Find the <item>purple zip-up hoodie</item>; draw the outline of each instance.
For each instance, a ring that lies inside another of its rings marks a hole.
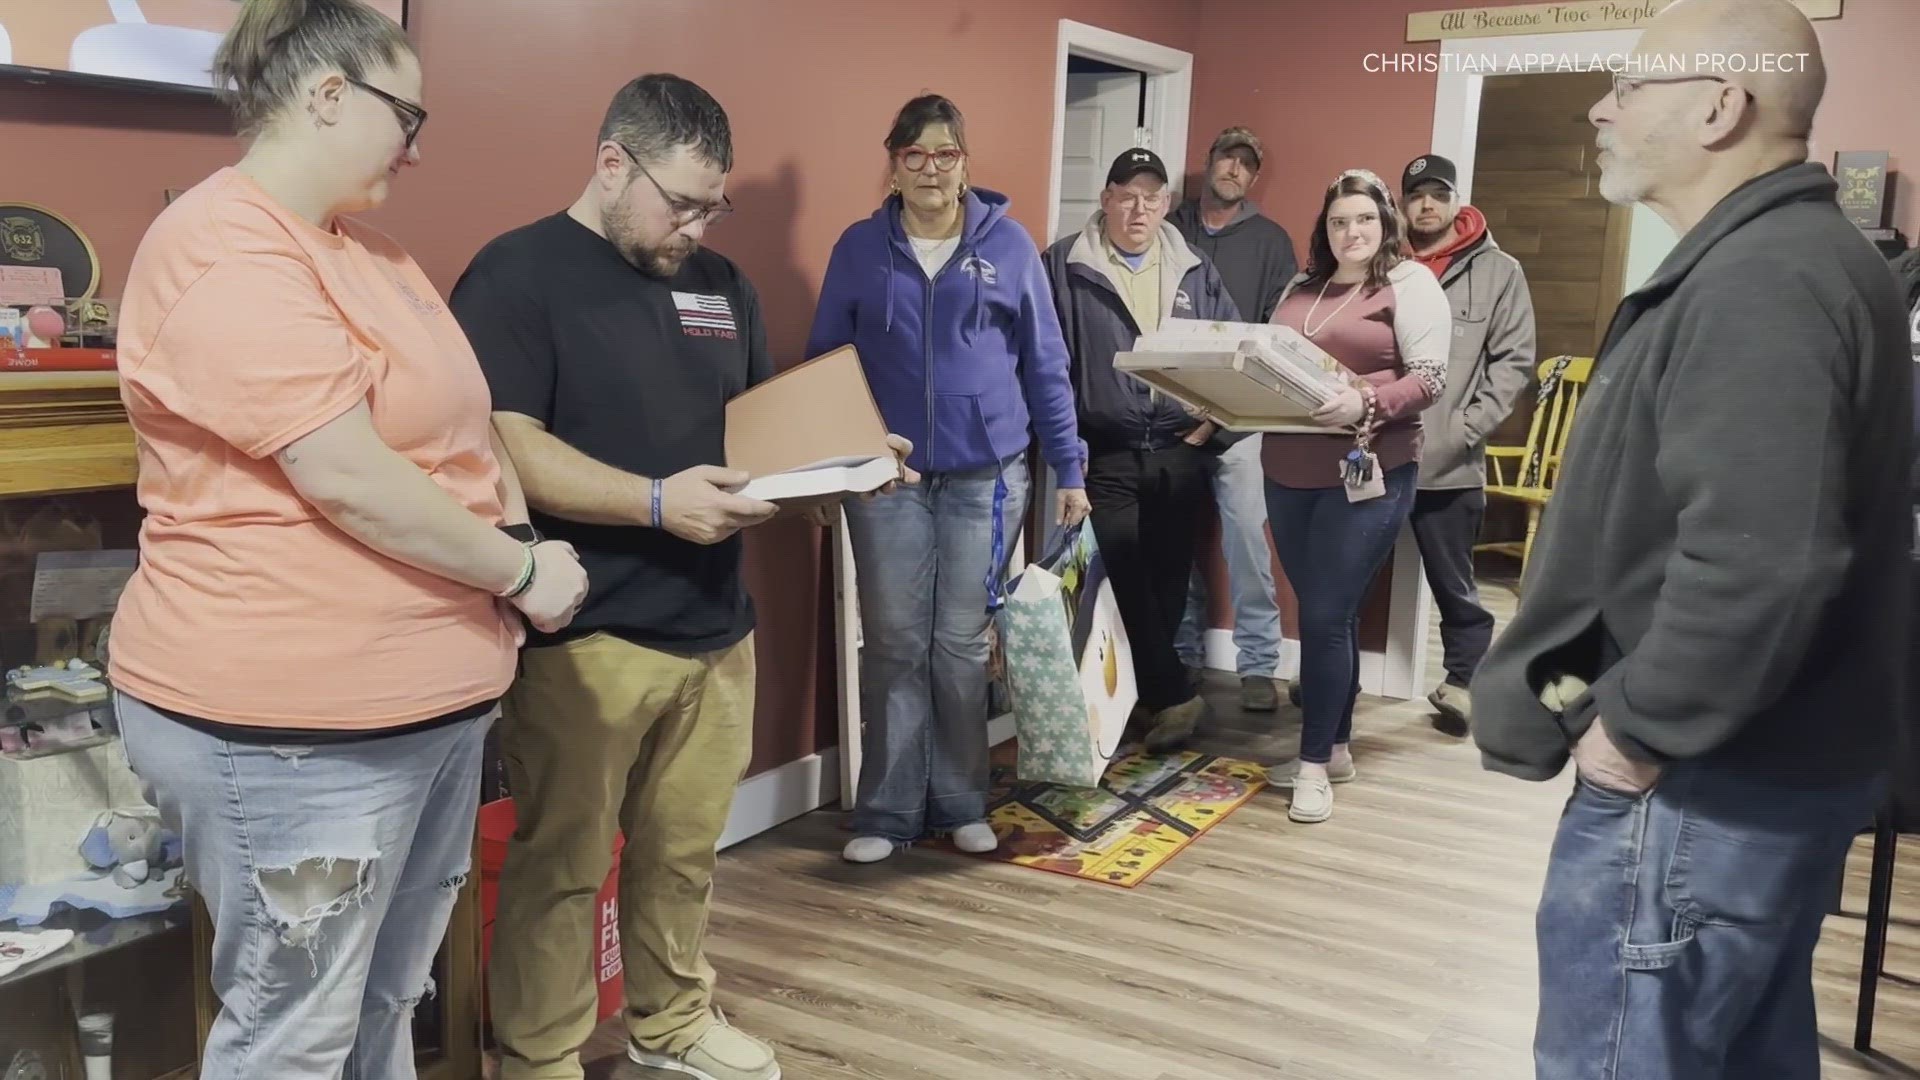
[[[892,195],[872,216],[847,228],[833,249],[807,346],[809,358],[848,344],[854,345],[888,429],[914,443],[909,465],[920,472],[939,473],[991,467],[1029,446],[1033,428],[1062,488],[1083,488],[1085,451],[1078,434],[1068,354],[1037,247],[1023,228],[1005,215],[1009,200],[1001,194],[973,187],[963,198],[964,221],[957,250],[929,281],[901,224],[901,198]]]

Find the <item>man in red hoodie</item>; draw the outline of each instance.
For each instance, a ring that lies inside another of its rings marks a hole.
[[[1439,612],[1446,679],[1428,698],[1438,711],[1435,726],[1454,735],[1465,735],[1471,720],[1470,681],[1491,641],[1495,618],[1479,603],[1471,553],[1485,513],[1485,440],[1508,416],[1531,379],[1535,360],[1535,323],[1529,290],[1520,263],[1495,245],[1483,214],[1460,198],[1455,164],[1432,153],[1412,160],[1403,171],[1402,188],[1409,239],[1415,258],[1430,268],[1449,297],[1454,315],[1449,370],[1443,395],[1424,415],[1425,441],[1412,526]]]

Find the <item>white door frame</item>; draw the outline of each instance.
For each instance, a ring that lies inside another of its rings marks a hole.
[[[1057,239],[1061,228],[1058,204],[1063,183],[1062,166],[1065,120],[1065,103],[1069,55],[1076,55],[1143,71],[1148,75],[1146,106],[1155,145],[1151,148],[1164,160],[1170,175],[1170,187],[1178,194],[1183,188],[1191,97],[1193,56],[1186,52],[1064,18],[1059,23],[1057,43],[1046,238],[1042,247]],[[1066,223],[1069,228],[1077,228],[1083,223]]]
[[[1624,57],[1638,44],[1640,29],[1444,40],[1441,45],[1430,150],[1455,162],[1461,201],[1471,201],[1483,83],[1487,75],[1524,74],[1551,70],[1569,54],[1597,67],[1609,57]],[[1403,531],[1394,553],[1389,643],[1378,673],[1382,696],[1407,698],[1418,696],[1426,662],[1428,618],[1432,600],[1410,531]],[[1368,682],[1368,656],[1362,656],[1362,683]]]
[[[828,531],[828,541],[833,547],[833,582],[838,685],[837,689],[839,720],[839,776],[843,809],[851,811],[854,807],[862,757],[861,670],[861,638],[854,556],[846,514],[842,508],[836,513],[834,527]]]
[[[1570,55],[1597,66],[1609,57],[1625,57],[1637,44],[1641,29],[1447,40],[1442,44],[1430,151],[1452,160],[1457,167],[1460,199],[1470,202],[1475,160],[1482,89],[1486,74],[1526,74],[1552,70],[1559,59]]]

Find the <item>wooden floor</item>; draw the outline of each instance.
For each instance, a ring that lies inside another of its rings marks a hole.
[[[1431,730],[1426,705],[1364,699],[1356,719],[1357,782],[1338,788],[1334,819],[1311,827],[1288,822],[1285,795],[1265,792],[1133,891],[918,848],[869,868],[841,863],[839,815],[822,811],[726,851],[718,878],[709,949],[729,1019],[779,1045],[786,1080],[1381,1080],[1385,1078],[1526,1080],[1535,1000],[1531,917],[1565,783],[1527,784],[1481,771],[1472,746]],[[1920,990],[1899,975],[1920,976],[1920,922],[1894,927],[1875,1043],[1884,1060],[1868,1060],[1850,1051],[1868,866],[1865,842],[1853,853],[1845,913],[1829,919],[1816,966],[1828,1078],[1917,1075],[1896,1062],[1920,1062]],[[1299,715],[1284,706],[1277,718],[1240,715],[1236,683],[1222,675],[1204,748],[1273,762],[1292,755]],[[588,1049],[590,1078],[655,1077],[626,1063],[618,1027],[604,1028]],[[1504,616],[1514,603],[1510,588],[1490,583],[1486,600]],[[1918,877],[1908,872],[1894,905],[1912,913]]]

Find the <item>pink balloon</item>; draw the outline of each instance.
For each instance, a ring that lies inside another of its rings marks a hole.
[[[64,332],[66,327],[64,316],[59,312],[47,306],[39,306],[28,310],[26,317],[27,326],[32,336],[47,342],[56,342]]]

